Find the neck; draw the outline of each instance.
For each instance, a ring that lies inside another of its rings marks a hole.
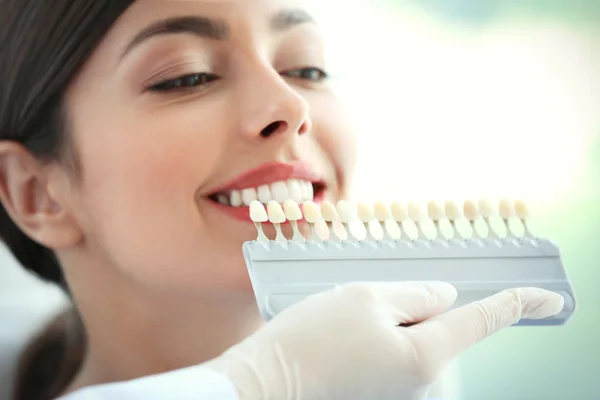
[[[263,324],[252,292],[185,296],[181,294],[146,292],[138,288],[101,285],[105,290],[95,281],[93,291],[81,285],[71,285],[80,288],[75,294],[87,335],[88,349],[81,371],[69,387],[69,392],[91,385],[128,380],[181,368],[202,363],[216,357],[257,330]],[[98,301],[97,293],[105,293],[110,295],[102,295],[102,302]]]

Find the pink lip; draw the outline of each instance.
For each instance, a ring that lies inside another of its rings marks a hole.
[[[211,191],[214,194],[234,190],[240,190],[292,179],[304,180],[314,183],[322,183],[322,181],[316,173],[306,163],[300,162],[290,163],[270,162],[247,171],[223,185]],[[236,207],[227,206],[213,201],[210,201],[214,207],[240,221],[251,222],[249,215],[249,207],[246,206]],[[323,201],[325,194],[325,190],[321,190],[316,193],[313,201],[318,204]]]
[[[285,180],[294,179],[303,180],[317,183],[321,181],[317,174],[305,163],[301,162],[297,162],[289,164],[278,162],[270,162],[247,171],[223,185],[211,191],[211,193],[215,193],[233,190],[240,190],[259,186]]]

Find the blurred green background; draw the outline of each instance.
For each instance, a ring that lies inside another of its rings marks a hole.
[[[395,0],[335,2],[325,14],[333,51],[332,64],[342,100],[346,101],[356,125],[360,152],[355,191],[355,198],[412,200],[523,197],[536,209],[535,233],[558,242],[577,296],[578,308],[575,317],[564,327],[507,329],[470,350],[460,361],[463,400],[600,400],[600,260],[600,0]]]

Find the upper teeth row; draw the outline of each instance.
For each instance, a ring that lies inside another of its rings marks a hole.
[[[275,201],[282,203],[286,200],[291,199],[298,203],[302,203],[306,201],[312,201],[314,197],[313,187],[311,182],[302,180],[288,180],[286,181],[280,181],[267,185],[263,185],[256,188],[248,188],[241,190],[232,190],[231,192],[219,194],[217,197],[218,202],[225,205],[229,205],[234,207],[249,206],[252,202],[257,200],[266,205],[269,201]]]

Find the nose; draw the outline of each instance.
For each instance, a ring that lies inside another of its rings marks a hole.
[[[246,78],[248,83],[244,86],[241,100],[242,112],[240,118],[241,127],[240,131],[245,138],[252,140],[262,139],[280,136],[292,136],[301,135],[309,131],[312,125],[309,115],[309,106],[306,100],[273,69],[263,67],[257,77],[256,71],[251,77]]]

